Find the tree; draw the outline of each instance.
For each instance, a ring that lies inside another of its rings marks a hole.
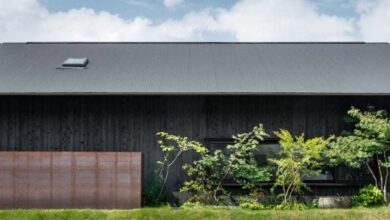
[[[157,135],[159,138],[158,143],[163,154],[163,159],[156,162],[159,166],[156,171],[158,175],[162,180],[161,188],[159,193],[159,197],[161,197],[164,191],[165,185],[170,173],[170,168],[174,165],[177,160],[184,152],[189,151],[194,151],[200,154],[207,154],[208,152],[207,148],[200,143],[196,141],[191,141],[186,137],[182,137],[175,135],[170,134],[166,132],[158,132]]]
[[[199,195],[211,195],[212,197],[213,203],[218,203],[220,195],[227,195],[227,191],[224,189],[223,184],[226,179],[231,179],[241,185],[244,189],[248,189],[252,192],[255,190],[260,182],[268,181],[271,175],[268,167],[264,167],[259,165],[254,156],[254,152],[258,150],[260,141],[264,140],[264,137],[269,135],[265,131],[262,124],[254,127],[251,132],[233,135],[234,144],[228,145],[226,151],[216,150],[215,152],[202,154],[200,159],[195,161],[191,164],[187,164],[183,166],[186,173],[192,179],[185,182],[183,187],[181,190],[186,192],[189,191],[195,192],[196,196],[196,199],[199,199]]]
[[[386,193],[390,164],[390,159],[388,156],[390,149],[390,121],[385,110],[380,110],[378,111],[371,107],[365,112],[353,107],[348,111],[348,115],[354,124],[354,130],[336,138],[330,145],[328,156],[330,157],[333,164],[345,164],[351,167],[358,168],[366,166],[370,173],[376,185],[383,193],[383,201],[387,204],[387,198]]]
[[[270,177],[270,173],[268,168],[259,165],[254,156],[254,152],[259,149],[259,142],[263,140],[267,135],[261,123],[253,128],[251,132],[233,135],[234,143],[227,146],[225,151],[217,150],[213,152],[209,152],[201,143],[195,141],[191,141],[184,137],[173,135],[163,132],[158,132],[160,148],[163,153],[163,159],[158,161],[159,167],[157,171],[162,178],[164,186],[169,175],[170,168],[172,167],[181,155],[187,151],[195,151],[199,157],[191,163],[183,165],[183,169],[189,180],[185,181],[181,190],[184,192],[192,192],[196,195],[191,199],[206,203],[218,203],[221,196],[228,194],[223,185],[226,179],[232,179],[246,189],[254,191],[260,182],[268,181]],[[162,193],[163,187],[160,193]]]
[[[303,134],[297,137],[293,137],[289,131],[285,130],[280,130],[274,134],[281,139],[279,141],[281,149],[275,158],[270,158],[269,161],[276,165],[276,178],[273,189],[280,187],[282,191],[281,195],[283,198],[283,202],[286,203],[291,200],[292,195],[299,192],[304,188],[306,188],[306,184],[304,183],[302,177],[310,175],[318,175],[321,171],[323,155],[329,140],[318,137],[306,140]]]
[[[234,143],[227,146],[228,152],[229,154],[228,165],[232,170],[234,180],[241,185],[244,189],[248,189],[252,191],[256,190],[258,184],[265,181],[269,181],[271,175],[270,172],[269,167],[261,166],[259,165],[258,161],[256,161],[254,153],[259,150],[259,146],[260,142],[264,140],[264,138],[269,136],[265,131],[262,124],[258,124],[260,125],[254,127],[251,132],[234,135],[233,136]]]

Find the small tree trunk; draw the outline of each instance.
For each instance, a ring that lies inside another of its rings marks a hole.
[[[384,201],[386,205],[388,201],[387,198],[387,186],[389,175],[389,169],[386,165],[385,169],[386,173],[385,175],[384,186]],[[387,164],[389,162],[388,159],[386,152],[384,152],[384,160]]]
[[[387,185],[389,173],[389,170],[386,166],[386,173],[384,182],[383,191],[383,196],[384,202],[386,205],[388,201],[387,198]]]
[[[171,162],[166,165],[166,172],[164,176],[163,182],[159,193],[159,197],[160,199],[165,188],[166,183],[169,175],[170,168],[176,161],[182,153],[184,151],[179,151]],[[161,171],[162,174],[163,170],[163,168]]]
[[[218,201],[217,194],[218,189],[214,190],[213,196],[214,202],[217,202]]]
[[[378,181],[375,174],[367,161],[365,163],[367,167],[370,172],[371,175],[375,182],[375,186],[377,186],[379,188],[380,187],[378,183]]]

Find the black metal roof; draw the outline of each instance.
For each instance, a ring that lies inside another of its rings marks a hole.
[[[280,95],[390,95],[390,43],[334,42],[313,42],[291,43],[284,42],[264,43],[223,43],[209,42],[197,43],[193,42],[171,43],[81,42],[40,42],[34,43],[4,43],[0,45],[0,95],[35,94],[41,95],[70,94],[172,94],[178,95],[198,94],[221,95],[225,94],[240,95],[249,94]],[[87,57],[89,62],[86,68],[59,68],[67,57]]]

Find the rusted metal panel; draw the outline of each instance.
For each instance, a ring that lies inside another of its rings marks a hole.
[[[141,207],[142,178],[142,158],[140,152],[0,152],[0,208],[100,208],[111,209],[116,208],[120,209],[135,208]]]

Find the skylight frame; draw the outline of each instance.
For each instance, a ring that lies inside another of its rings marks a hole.
[[[89,61],[87,57],[68,57],[62,64],[61,66],[65,68],[86,68],[87,64],[88,66]]]

